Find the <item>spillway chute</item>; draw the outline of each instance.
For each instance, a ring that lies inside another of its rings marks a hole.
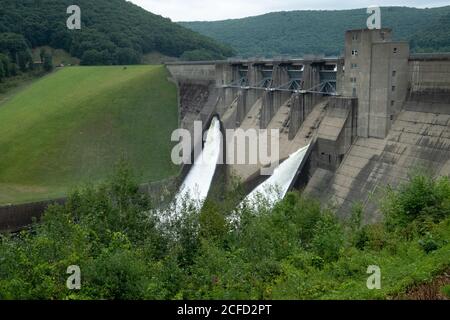
[[[272,208],[285,197],[296,176],[301,165],[305,158],[311,145],[307,145],[291,155],[275,169],[272,175],[268,179],[253,190],[244,200],[237,209],[241,209],[245,207],[249,208],[257,212],[261,206],[261,205],[268,209]]]
[[[193,207],[194,210],[201,210],[202,206],[208,195],[215,173],[217,165],[220,159],[222,149],[222,138],[220,122],[218,118],[214,117],[211,122],[210,128],[208,129],[204,146],[201,152],[195,160],[189,172],[183,182],[169,210],[165,210],[161,218],[165,221],[179,218],[183,211],[188,206]]]

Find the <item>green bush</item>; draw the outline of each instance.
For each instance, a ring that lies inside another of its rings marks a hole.
[[[232,225],[228,223],[220,205],[210,200],[199,213],[187,203],[181,219],[173,223],[158,222],[157,214],[147,196],[141,194],[128,166],[120,162],[114,176],[107,182],[96,187],[88,186],[73,193],[64,206],[53,206],[48,209],[40,223],[36,223],[29,231],[0,237],[0,299],[331,299],[384,299],[399,295],[411,286],[428,281],[448,268],[450,259],[450,219],[435,210],[446,206],[450,193],[446,193],[447,183],[446,178],[429,181],[418,180],[397,190],[391,190],[387,202],[391,207],[389,224],[379,224],[364,226],[356,218],[352,227],[344,227],[331,210],[325,209],[315,200],[291,193],[273,209],[263,208],[257,212],[247,209],[237,211],[242,222]],[[383,271],[382,290],[367,290],[367,267],[376,264]],[[67,268],[71,265],[81,266],[82,290],[71,291],[66,288]],[[432,202],[427,197],[416,199],[411,195],[424,188],[432,193]],[[399,229],[414,229],[407,238]],[[421,232],[419,221],[427,224]]]
[[[427,233],[424,238],[419,240],[419,243],[423,250],[428,254],[439,249],[442,246],[437,239],[435,239],[431,233]]]
[[[331,262],[336,260],[339,258],[344,241],[344,236],[343,231],[341,227],[337,222],[335,217],[327,214],[320,220],[314,229],[315,234],[312,240],[312,250],[318,255],[323,258],[325,262]]]
[[[415,232],[420,231],[416,228],[429,221],[436,223],[450,216],[450,196],[450,180],[447,176],[437,180],[429,176],[422,174],[416,174],[411,177],[409,183],[402,184],[398,190],[388,190],[387,194],[382,206],[383,212],[386,218],[386,225],[391,229],[403,230],[404,236],[410,236]],[[419,230],[423,232],[427,230]]]
[[[442,294],[444,294],[449,300],[450,298],[450,285],[448,285],[444,286],[441,290]]]

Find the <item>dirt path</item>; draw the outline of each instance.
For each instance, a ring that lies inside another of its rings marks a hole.
[[[422,284],[415,287],[409,290],[404,294],[397,297],[396,299],[407,300],[450,300],[450,297],[444,295],[442,291],[443,287],[450,285],[450,268],[448,270],[437,277],[431,282]]]

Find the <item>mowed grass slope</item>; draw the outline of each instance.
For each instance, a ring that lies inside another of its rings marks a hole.
[[[66,68],[41,79],[17,94],[0,106],[0,204],[32,201],[63,195],[72,188],[82,183],[99,181],[109,176],[114,166],[120,159],[125,158],[140,175],[142,182],[159,180],[177,173],[177,167],[172,164],[170,157],[172,145],[170,137],[178,122],[177,93],[175,85],[167,80],[168,73],[164,66],[132,66],[126,67],[76,67]]]

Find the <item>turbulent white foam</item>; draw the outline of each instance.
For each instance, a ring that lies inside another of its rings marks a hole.
[[[221,154],[222,138],[219,119],[214,118],[208,131],[204,147],[201,153],[196,159],[178,192],[175,197],[171,207],[159,213],[162,222],[167,222],[175,220],[179,218],[188,203],[195,210],[200,210],[208,195],[218,162]],[[284,198],[296,175],[300,166],[304,159],[310,146],[309,145],[292,154],[274,170],[273,175],[251,192],[238,207],[239,210],[245,206],[258,210],[260,204],[263,203],[265,207],[269,209]],[[230,219],[236,221],[237,217],[232,215]]]
[[[299,168],[305,157],[310,145],[305,147],[292,154],[274,170],[274,174],[261,184],[250,193],[239,206],[241,209],[244,205],[250,207],[256,210],[258,209],[258,205],[263,201],[266,207],[270,208],[283,199],[287,193],[289,188],[291,185]]]
[[[202,207],[205,200],[206,200],[221,153],[222,138],[219,120],[215,117],[212,121],[207,133],[207,135],[203,150],[195,160],[179,191],[175,197],[174,204],[169,213],[170,218],[178,218],[187,201],[199,211]]]

